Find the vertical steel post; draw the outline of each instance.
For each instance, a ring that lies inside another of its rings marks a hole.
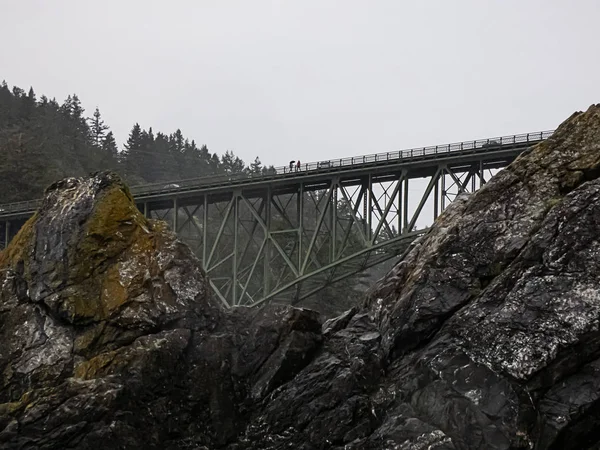
[[[482,187],[486,182],[484,176],[484,165],[483,160],[480,160],[479,174],[480,178],[480,187]]]
[[[5,223],[5,247],[3,248],[7,248],[9,244],[10,240],[10,221],[7,220]]]
[[[403,223],[402,232],[404,233],[408,233],[408,205],[409,197],[408,199],[409,188],[408,190],[409,180],[407,176],[404,180],[404,184],[403,195],[404,193],[403,202]]]
[[[363,208],[362,225],[366,241],[369,242],[369,234],[367,230],[368,222],[368,212],[369,204],[368,200],[370,193],[368,187],[368,183],[364,181],[362,182],[363,188],[363,196],[362,200],[363,204]],[[358,198],[357,201],[361,201]]]
[[[232,305],[238,305],[241,300],[237,298],[238,276],[238,239],[239,229],[238,225],[239,219],[239,193],[236,189],[233,194],[233,211],[234,215],[233,220],[234,221],[233,226],[234,242],[233,242],[232,281]]]
[[[303,259],[303,245],[304,223],[304,195],[303,184],[304,183],[300,182],[298,193],[297,205],[298,223],[298,268],[302,267]]]
[[[178,206],[177,197],[174,197],[173,202],[173,230],[176,234],[178,231]]]
[[[336,255],[337,243],[336,245],[337,237],[337,192],[339,184],[339,178],[335,177],[337,178],[332,182],[331,190],[332,189],[331,203],[332,211],[332,225],[331,229],[332,241],[332,253],[331,262],[335,261]]]
[[[397,208],[398,234],[402,234],[402,216],[404,208],[402,204],[403,202],[403,178],[408,175],[405,173],[401,173],[398,178],[397,183],[399,184],[398,189],[397,204]]]
[[[372,199],[374,194],[373,195],[372,182],[372,176],[370,173],[368,176],[368,184],[367,188],[368,196],[368,212],[367,210],[368,218],[368,227],[366,235],[368,243],[372,240],[373,228],[372,230],[373,207]]]
[[[272,193],[270,185],[267,189],[265,200],[265,221],[266,225],[265,236],[264,257],[263,265],[264,263],[263,284],[263,297],[266,297],[270,292],[270,273],[271,269],[270,265],[271,245],[271,211]]]
[[[446,197],[445,174],[445,170],[442,166],[440,177],[441,175],[441,209],[442,213],[445,209]]]
[[[435,183],[434,192],[434,220],[438,218],[439,212],[439,204],[438,206],[439,198],[439,176],[437,175],[433,175],[438,177]]]
[[[208,234],[207,236],[208,230],[208,195],[204,193],[204,200],[203,198],[204,203],[203,214],[203,236],[202,238],[203,242],[202,247],[203,245],[202,252],[202,266],[206,271],[207,253],[208,244],[207,240]]]
[[[331,263],[333,260],[333,236],[332,232],[333,222],[333,210],[332,206],[333,202],[333,188],[334,182],[332,179],[330,182],[329,188],[332,192],[325,206],[328,210],[327,225],[327,236],[329,240],[329,244],[328,246],[329,250],[328,263]]]

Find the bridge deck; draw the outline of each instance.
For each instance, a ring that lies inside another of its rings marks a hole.
[[[207,274],[214,294],[227,306],[256,305],[266,301],[301,301],[332,284],[361,272],[383,261],[402,255],[414,239],[426,232],[426,228],[462,192],[473,192],[484,184],[496,169],[505,167],[521,153],[550,136],[552,132],[534,133],[303,164],[298,170],[281,167],[264,174],[238,173],[158,184],[135,186],[131,189],[138,207],[147,217],[167,221],[178,235],[196,254]],[[26,220],[40,206],[38,201],[0,205],[0,247],[5,247]],[[420,196],[409,181],[416,178],[425,178],[429,181],[416,183],[425,189]]]
[[[289,167],[277,167],[274,173],[264,174],[227,174],[173,182],[133,186],[131,190],[137,202],[156,201],[171,199],[176,195],[184,203],[186,198],[195,197],[199,194],[223,194],[226,198],[234,189],[241,189],[250,197],[255,188],[258,196],[266,185],[279,192],[283,192],[287,189],[294,190],[298,183],[304,184],[304,190],[319,190],[328,184],[333,172],[343,175],[345,184],[352,185],[354,176],[354,184],[360,184],[366,176],[371,176],[373,181],[384,182],[387,176],[392,179],[399,168],[408,169],[408,178],[416,178],[432,176],[441,161],[457,169],[470,164],[474,159],[488,161],[487,168],[503,167],[524,150],[550,137],[553,131],[538,132],[493,138],[382,153],[302,164],[300,170],[290,171]],[[29,201],[0,205],[0,221],[28,217],[40,206],[40,200]]]

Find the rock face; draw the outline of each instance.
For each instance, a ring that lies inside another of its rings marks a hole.
[[[310,311],[280,308],[227,315],[207,296],[205,276],[188,248],[176,240],[163,223],[146,220],[137,210],[126,187],[112,174],[99,174],[87,180],[67,179],[48,188],[44,204],[0,256],[0,448],[164,448],[166,442],[189,436],[215,446],[233,439],[248,408],[244,403],[260,397],[287,380],[288,373],[301,369],[322,339],[317,315]]]
[[[390,449],[600,449],[600,108],[599,104],[566,120],[551,139],[524,154],[476,193],[453,203],[424,238],[414,244],[406,258],[372,289],[365,304],[323,324],[313,311],[280,306],[226,311],[208,295],[204,275],[195,257],[159,222],[147,221],[135,208],[127,188],[112,174],[99,174],[87,180],[69,179],[49,187],[44,204],[0,257],[0,448],[89,449]]]

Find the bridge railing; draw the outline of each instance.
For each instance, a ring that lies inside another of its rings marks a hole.
[[[135,186],[131,188],[132,194],[139,195],[154,193],[182,192],[190,188],[197,188],[205,186],[214,186],[246,183],[250,180],[262,181],[292,175],[301,175],[308,172],[317,173],[352,166],[361,166],[385,162],[396,162],[400,160],[410,160],[437,156],[441,154],[456,153],[468,151],[484,152],[497,150],[498,148],[527,143],[536,143],[545,139],[552,135],[553,131],[543,131],[530,133],[514,135],[442,145],[417,148],[359,156],[305,163],[301,164],[300,168],[287,166],[277,167],[266,173],[249,173],[245,172],[219,175],[176,181],[169,184],[159,183]]]
[[[42,200],[37,198],[36,200],[24,201],[20,202],[16,202],[8,204],[0,205],[0,214],[7,213],[23,211],[32,211],[38,209],[41,204]]]
[[[245,183],[251,180],[259,181],[280,178],[291,175],[301,175],[309,172],[314,173],[325,172],[351,166],[361,166],[389,161],[410,160],[433,157],[443,154],[471,151],[482,153],[513,145],[519,145],[530,142],[537,143],[551,136],[553,131],[537,132],[456,143],[403,150],[313,162],[303,163],[300,168],[285,166],[281,166],[262,173],[240,173],[224,174],[184,180],[180,180],[168,183],[163,182],[130,187],[133,196],[141,196],[156,193],[180,192],[207,186],[233,185]],[[0,214],[35,210],[41,205],[41,199],[0,205]]]

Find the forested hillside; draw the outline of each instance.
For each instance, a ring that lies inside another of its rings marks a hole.
[[[198,146],[194,140],[188,140],[179,129],[170,134],[144,129],[137,123],[133,125],[126,143],[120,149],[108,125],[104,121],[98,108],[88,116],[76,94],[70,95],[61,104],[44,96],[37,98],[32,88],[27,92],[17,87],[10,88],[5,81],[0,86],[0,177],[4,188],[0,191],[0,204],[41,197],[45,187],[58,179],[68,176],[83,176],[98,170],[114,170],[124,177],[130,185],[168,181],[207,176],[229,172],[251,171],[255,173],[265,171],[258,157],[248,166],[230,151],[221,156],[210,152],[206,145]]]

